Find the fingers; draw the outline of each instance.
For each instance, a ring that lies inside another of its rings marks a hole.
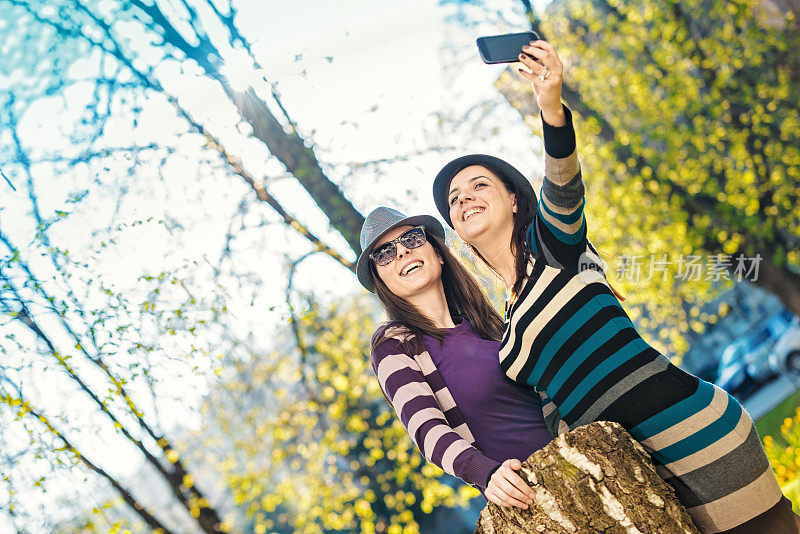
[[[525,54],[520,54],[518,57],[519,61],[529,68],[533,74],[538,76],[544,72],[546,68],[541,61],[537,61]],[[543,54],[540,50],[538,54]]]
[[[523,478],[516,473],[512,473],[507,479],[515,488],[518,493],[517,498],[528,502],[532,502],[535,496],[535,492],[527,483]]]
[[[545,57],[558,58],[555,48],[551,43],[539,40],[540,41],[533,41],[528,44],[523,46],[523,50],[540,59]]]
[[[531,41],[529,45],[535,47],[548,51],[555,53],[555,48],[553,44],[547,41],[541,40],[537,40],[535,41]]]
[[[509,480],[511,476],[509,476],[498,481],[497,489],[504,494],[505,501],[515,506],[527,509],[529,502],[532,502],[532,498],[528,497],[525,493],[518,488]],[[517,474],[516,478],[525,486],[527,486]]]
[[[526,510],[528,507],[527,501],[523,501],[508,495],[505,491],[499,488],[495,488],[490,495],[489,489],[485,493],[489,498],[491,494],[490,500],[499,506],[506,507],[515,506]]]
[[[505,489],[501,488],[499,484],[495,483],[485,491],[485,495],[493,502],[499,506],[507,507],[514,506],[524,509],[528,509],[528,502],[527,498],[519,498],[509,494]]]
[[[543,59],[547,57],[550,53],[548,50],[538,47],[531,45],[525,45],[522,47],[522,51],[529,56],[532,56],[536,59],[541,61]]]
[[[522,51],[527,54],[534,57],[537,60],[551,68],[552,68],[561,63],[554,46],[550,43],[545,41],[537,40],[523,46]]]
[[[526,55],[532,56],[541,63],[552,69],[561,63],[552,45],[549,48],[535,43],[541,43],[537,40],[534,44],[526,45],[521,48]]]
[[[534,91],[538,98],[540,90],[545,87],[552,89],[560,85],[563,72],[563,66],[552,44],[541,40],[533,41],[529,44],[522,47],[523,52],[518,56],[518,60],[530,69],[530,73],[520,68],[518,71],[524,78],[532,83]]]
[[[506,476],[506,480],[512,485],[519,494],[517,497],[526,500],[532,500],[535,495],[533,489],[529,487],[527,482],[515,471],[521,469],[522,463],[517,459],[510,459],[508,466],[510,468]]]
[[[515,459],[509,459],[504,462],[493,475],[490,480],[487,488],[485,494],[491,501],[500,506],[516,506],[527,510],[529,504],[533,502],[534,492],[520,476],[513,469],[520,469],[522,463]]]

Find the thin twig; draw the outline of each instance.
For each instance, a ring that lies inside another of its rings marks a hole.
[[[12,189],[12,190],[16,191],[16,189],[13,184],[9,179],[3,172],[1,168],[0,170],[0,176],[2,176],[8,184]]]

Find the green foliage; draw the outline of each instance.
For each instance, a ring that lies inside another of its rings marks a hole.
[[[778,436],[780,431],[780,427],[784,422],[787,417],[792,417],[797,407],[800,406],[800,389],[789,396],[767,413],[755,421],[755,426],[759,436]]]
[[[83,512],[74,519],[60,524],[53,530],[53,534],[128,534],[150,532],[142,521],[133,522],[124,518],[124,504],[121,498],[108,500],[97,506]]]
[[[620,266],[620,256],[638,256],[643,263],[642,277],[621,276],[614,282],[637,308],[630,315],[660,329],[656,347],[678,355],[688,349],[683,334],[703,331],[703,323],[690,310],[732,283],[703,276],[686,280],[679,270],[681,255],[702,255],[704,267],[714,254],[760,256],[778,269],[800,265],[800,206],[796,201],[800,183],[800,104],[800,25],[791,12],[772,13],[765,3],[753,1],[675,0],[565,0],[551,3],[541,26],[565,63],[565,100],[579,103],[572,106],[587,189],[587,219],[591,238],[613,270]],[[517,92],[510,99],[534,126],[533,111],[525,108],[531,88],[506,72],[497,85],[506,92]],[[651,257],[671,261],[665,273],[647,277]]]
[[[763,438],[765,451],[783,492],[792,502],[795,512],[800,512],[800,406],[788,417],[784,418],[776,436],[768,435]]]
[[[773,469],[781,485],[784,494],[792,501],[795,512],[800,512],[800,407],[800,389],[788,397],[777,406],[756,421],[755,425],[759,435],[763,437],[764,446]]]
[[[198,451],[205,450],[204,461],[215,466],[239,507],[246,512],[255,532],[287,531],[310,533],[340,531],[407,533],[420,531],[419,520],[439,507],[467,506],[478,491],[460,483],[455,489],[438,479],[444,471],[425,461],[382,393],[368,361],[370,337],[376,325],[370,312],[375,312],[375,301],[361,298],[324,306],[309,299],[306,311],[297,320],[295,346],[228,363],[233,375],[203,403],[204,427],[197,433]],[[208,442],[209,436],[216,436],[216,443]]]
[[[219,327],[219,314],[227,311],[213,288],[204,292],[202,305],[192,297],[185,283],[198,273],[194,264],[138,277],[123,290],[103,277],[106,255],[119,253],[114,237],[125,236],[124,227],[146,225],[157,234],[160,230],[156,222],[136,220],[105,233],[105,241],[97,240],[89,249],[70,251],[51,245],[46,234],[38,234],[24,247],[19,248],[0,230],[0,241],[6,249],[0,252],[0,314],[5,320],[4,336],[0,337],[0,417],[4,431],[0,435],[0,470],[7,471],[0,489],[7,490],[3,504],[20,521],[37,530],[124,532],[128,523],[145,525],[133,508],[160,516],[173,512],[178,503],[170,498],[168,481],[183,478],[184,487],[176,487],[185,508],[211,510],[210,502],[198,503],[197,489],[186,485],[187,476],[168,435],[161,433],[159,419],[182,407],[167,397],[176,391],[175,383],[189,375],[196,379],[213,377],[213,356],[207,351]],[[113,479],[115,469],[107,464],[104,448],[115,451],[128,465],[171,466],[162,470],[147,471],[150,494],[140,492],[134,481]],[[112,490],[109,481],[131,494],[132,503],[99,504]],[[81,480],[79,491],[70,486],[70,499],[58,499],[65,487],[59,475]],[[48,508],[53,514],[42,514],[35,488],[40,489],[42,501],[50,490]],[[166,492],[167,498],[152,498],[156,489]],[[63,516],[75,512],[76,519],[63,522]]]
[[[506,290],[505,285],[501,278],[496,274],[471,251],[464,241],[459,238],[455,232],[448,231],[448,235],[447,244],[450,250],[473,275],[481,286],[496,310],[502,315],[503,313],[506,300]]]

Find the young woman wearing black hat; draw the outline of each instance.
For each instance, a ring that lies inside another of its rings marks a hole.
[[[521,75],[532,82],[542,115],[545,150],[545,176],[538,200],[528,180],[512,166],[499,158],[478,154],[461,157],[446,164],[434,181],[434,198],[441,215],[458,234],[506,284],[508,296],[500,354],[501,368],[516,383],[535,387],[557,408],[551,425],[561,432],[598,420],[617,421],[650,452],[661,476],[671,484],[702,533],[798,533],[790,502],[782,494],[749,415],[736,400],[721,389],[680,369],[643,340],[620,304],[619,295],[607,282],[598,253],[588,240],[584,212],[585,198],[570,111],[560,102],[563,66],[552,44],[538,40],[523,49],[538,61],[521,54],[520,59],[532,72],[520,70]]]
[[[530,388],[519,386],[508,379],[500,368],[498,354],[503,321],[486,298],[472,276],[444,246],[444,228],[434,217],[424,215],[409,217],[389,208],[379,207],[367,216],[361,234],[362,253],[357,264],[358,279],[366,289],[376,292],[391,321],[377,330],[373,338],[370,362],[384,393],[425,458],[449,473],[479,489],[486,499],[502,506],[528,507],[534,492],[515,471],[521,467],[521,461],[553,439],[544,422],[540,396]]]

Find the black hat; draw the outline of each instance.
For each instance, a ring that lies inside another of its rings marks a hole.
[[[536,205],[538,201],[533,188],[528,179],[512,165],[501,159],[493,156],[481,154],[471,154],[454,159],[445,165],[438,173],[433,184],[433,196],[438,210],[445,221],[452,229],[453,226],[449,215],[448,192],[450,183],[455,175],[465,168],[474,165],[483,165],[500,174],[501,179],[515,183],[532,204]]]

